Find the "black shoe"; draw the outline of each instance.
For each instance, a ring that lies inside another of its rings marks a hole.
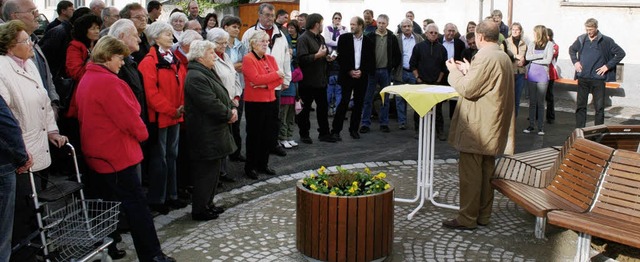
[[[219,215],[210,210],[206,210],[205,212],[201,213],[192,214],[192,220],[199,221],[207,221],[211,220],[216,219],[220,216]]]
[[[235,162],[245,162],[246,160],[246,158],[242,155],[240,154],[236,156],[231,156],[229,157],[230,161]]]
[[[353,131],[349,131],[350,135],[353,139],[360,139],[360,135],[359,135],[358,131],[352,130]]]
[[[279,156],[283,157],[287,155],[287,154],[284,150],[280,145],[278,145],[273,148],[272,149],[270,153]]]
[[[527,134],[531,133],[535,130],[534,127],[530,126],[523,130],[523,133],[527,133]]]
[[[301,137],[300,141],[306,144],[312,144],[313,142],[313,140],[309,137]]]
[[[399,127],[400,130],[406,130],[407,129],[405,125],[403,124],[402,123]]]
[[[157,256],[152,259],[153,262],[175,262],[177,261],[173,258],[166,255],[162,253],[162,254]]]
[[[277,174],[276,171],[268,167],[258,170],[258,172],[264,174],[274,176]]]
[[[342,139],[339,133],[333,133],[331,136],[337,141],[342,141]]]
[[[250,178],[255,180],[258,179],[258,172],[254,169],[250,169],[246,170],[245,168],[245,175]]]
[[[553,119],[549,119],[548,117],[547,122],[549,124],[554,124],[555,120]]]
[[[124,258],[126,255],[127,254],[125,250],[120,250],[116,248],[114,244],[113,249],[111,245],[110,245],[108,249],[108,255],[110,256],[112,260],[118,260]]]
[[[232,183],[237,181],[236,180],[228,175],[226,172],[225,174],[221,174],[220,176],[220,180],[224,182],[228,182]]]
[[[360,127],[360,128],[359,132],[365,134],[363,133],[368,133],[370,130],[371,129],[367,126],[364,126]]]
[[[214,205],[212,205],[207,209],[213,213],[218,214],[218,215],[224,213],[225,209],[221,207],[217,207]]]
[[[170,199],[165,202],[166,206],[168,206],[171,208],[176,209],[180,209],[186,207],[188,204],[189,203],[185,201],[180,199],[175,199],[177,200]]]
[[[149,204],[149,208],[153,211],[157,212],[163,215],[165,215],[169,213],[170,212],[170,208],[167,205],[163,204]]]
[[[381,125],[380,128],[381,131],[385,133],[389,133],[390,131],[389,127],[386,125]]]
[[[437,136],[440,141],[446,141],[447,139],[445,134],[443,133],[438,133]]]
[[[328,142],[333,143],[337,142],[336,138],[335,138],[330,135],[322,135],[324,136],[319,136],[318,139],[323,142]]]
[[[456,219],[452,219],[452,220],[443,221],[442,224],[442,226],[450,229],[461,230],[474,230],[477,228],[475,227],[469,227],[459,224],[457,220]]]

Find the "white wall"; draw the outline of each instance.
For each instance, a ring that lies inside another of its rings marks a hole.
[[[624,90],[624,97],[612,97],[614,105],[639,106],[640,97],[640,75],[640,53],[636,47],[640,41],[640,8],[575,7],[561,6],[561,0],[529,0],[525,1],[513,0],[513,22],[520,22],[523,26],[525,35],[530,36],[532,29],[535,25],[542,24],[554,30],[555,40],[560,47],[559,62],[563,77],[572,78],[574,69],[569,59],[568,48],[575,40],[578,35],[584,33],[584,21],[592,17],[599,21],[599,28],[602,33],[613,38],[626,52],[626,58],[621,62],[625,64],[623,84]],[[340,11],[343,15],[343,25],[347,26],[351,17],[356,16],[361,16],[364,9],[372,9],[375,16],[384,13],[390,17],[390,29],[394,31],[408,10],[412,10],[415,14],[415,20],[421,25],[421,21],[427,18],[433,19],[441,30],[446,23],[451,22],[457,25],[460,31],[464,31],[468,20],[478,21],[480,0],[300,0],[300,6],[301,12],[323,14],[325,26],[329,24],[331,16],[335,11]],[[492,1],[495,9],[501,9],[506,23],[508,16],[508,0],[483,0],[483,17],[489,16]]]

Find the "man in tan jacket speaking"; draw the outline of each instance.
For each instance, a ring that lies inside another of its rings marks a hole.
[[[444,227],[456,229],[473,230],[479,225],[486,226],[489,222],[494,194],[490,181],[495,165],[495,157],[502,154],[512,154],[515,124],[514,111],[514,74],[509,56],[498,47],[499,27],[491,21],[483,21],[476,27],[475,38],[479,50],[472,62],[448,60],[446,64],[450,72],[448,79],[451,86],[461,95],[454,113],[449,134],[449,143],[460,152],[459,163],[460,197],[460,208],[457,218],[443,222]]]

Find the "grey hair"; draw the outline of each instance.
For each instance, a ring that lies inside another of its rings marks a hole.
[[[268,37],[268,35],[265,31],[259,30],[261,31],[256,31],[249,39],[249,47],[248,47],[250,51],[253,51],[253,45],[257,42],[261,40],[266,36]]]
[[[229,33],[220,28],[216,27],[216,28],[209,29],[207,32],[207,40],[213,42],[217,41],[218,40],[222,40],[227,41],[229,37]]]
[[[105,17],[109,17],[111,14],[111,10],[116,9],[114,10],[119,11],[114,7],[108,7],[104,8],[101,12],[101,19],[105,20],[104,19]]]
[[[412,25],[413,25],[413,21],[407,18],[406,18],[401,21],[401,25],[407,24]]]
[[[169,32],[173,33],[171,25],[165,22],[160,21],[156,21],[150,25],[145,29],[145,33],[150,40],[150,44],[153,45],[155,44],[155,39],[158,38],[161,33],[165,31],[169,31]]]
[[[448,27],[452,27],[457,33],[458,31],[458,29],[456,25],[452,23],[447,23],[444,28],[444,30],[447,30]]]
[[[435,31],[438,32],[439,32],[439,30],[438,26],[434,23],[431,23],[426,26],[426,31],[429,31],[430,28],[435,28]]]
[[[96,7],[96,6],[100,4],[105,5],[106,5],[104,1],[102,0],[92,0],[89,5],[89,8],[92,9]]]
[[[137,30],[134,24],[131,20],[127,19],[120,19],[113,23],[109,29],[108,35],[112,36],[118,39],[121,39],[121,35],[127,33],[131,30],[133,30],[137,35]]]
[[[180,12],[176,12],[170,15],[169,22],[171,22],[175,21],[179,19],[184,20],[182,21],[186,22],[188,21],[188,17],[184,13]]]
[[[194,61],[199,58],[201,58],[205,56],[205,52],[209,49],[215,49],[216,45],[213,43],[208,41],[200,40],[196,40],[191,43],[189,53],[188,51],[187,57],[188,61]]]
[[[190,30],[185,30],[181,36],[179,41],[178,44],[181,45],[191,45],[192,42],[198,40],[203,40],[203,38],[201,34],[193,30],[192,30],[188,29]]]
[[[18,12],[19,8],[18,0],[9,0],[3,3],[5,4],[2,7],[2,14],[3,18],[5,21],[9,21],[12,20],[11,15],[14,13]]]
[[[276,8],[271,4],[269,3],[263,3],[261,4],[260,5],[258,10],[258,14],[262,14],[262,12],[264,8],[267,8],[272,11]]]
[[[378,17],[378,19],[382,18],[382,19],[386,20],[387,24],[389,21],[389,17],[385,14],[380,14]]]

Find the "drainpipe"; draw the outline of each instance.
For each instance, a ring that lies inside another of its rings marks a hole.
[[[479,3],[479,17],[478,21],[483,21],[484,17],[483,19],[483,4],[484,0],[480,0]]]
[[[513,0],[508,0],[508,24],[510,28],[512,24],[513,12]]]

